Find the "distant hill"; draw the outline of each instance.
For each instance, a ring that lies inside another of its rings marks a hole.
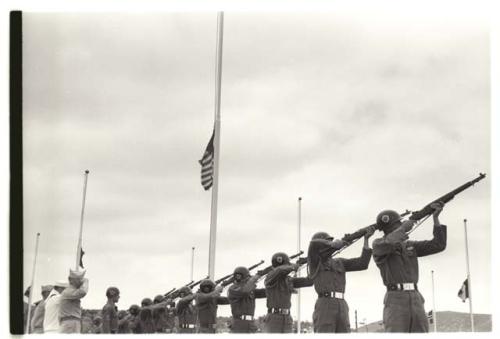
[[[437,332],[471,332],[470,316],[469,313],[464,313],[448,311],[443,311],[441,312],[437,312]],[[491,332],[492,328],[492,318],[490,314],[474,314],[474,318],[475,332]],[[358,328],[358,332],[383,332],[383,327],[382,320]],[[429,324],[430,331],[433,331],[433,324]]]

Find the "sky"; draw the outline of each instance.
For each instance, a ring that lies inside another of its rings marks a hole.
[[[298,197],[302,197],[302,249],[306,251],[309,239],[316,231],[328,231],[337,238],[373,223],[381,209],[417,210],[435,198],[476,177],[480,171],[490,174],[490,53],[488,24],[474,17],[466,18],[452,14],[385,16],[332,12],[225,12],[222,83],[220,173],[216,269],[216,277],[231,273],[236,266],[249,266],[278,252],[297,253]],[[36,232],[41,232],[35,286],[66,278],[70,267],[74,267],[80,219],[84,169],[89,169],[83,236],[84,258],[91,289],[82,302],[83,308],[101,308],[106,302],[105,289],[115,285],[121,290],[120,310],[190,281],[191,247],[195,246],[195,281],[207,275],[211,193],[201,188],[199,161],[212,132],[214,107],[216,14],[212,12],[157,13],[29,13],[23,15],[24,101],[24,287],[30,284]],[[446,205],[439,219],[448,226],[448,246],[444,252],[420,259],[420,290],[426,300],[426,310],[432,307],[431,271],[434,270],[436,310],[467,312],[469,306],[456,296],[466,274],[463,219],[468,218],[470,259],[475,313],[491,313],[491,227],[490,176]],[[355,309],[359,319],[369,322],[381,320],[384,289],[378,269],[372,261],[367,271],[347,273],[346,297],[353,325]],[[311,320],[316,295],[311,288],[302,290],[301,319]],[[432,222],[428,221],[410,236],[418,240],[432,238]],[[341,254],[346,258],[360,255],[361,241]],[[265,313],[265,301],[259,300],[256,315]],[[219,315],[230,315],[229,306],[220,306]]]

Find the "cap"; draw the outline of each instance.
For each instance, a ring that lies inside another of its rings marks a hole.
[[[71,278],[75,278],[82,279],[84,276],[86,271],[85,270],[81,271],[75,270],[70,269],[69,277]]]
[[[41,291],[44,292],[50,292],[53,288],[53,286],[51,285],[44,285],[41,287]]]

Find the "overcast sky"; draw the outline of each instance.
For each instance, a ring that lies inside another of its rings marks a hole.
[[[427,17],[419,14],[396,17],[336,12],[324,13],[225,13],[221,114],[222,118],[216,276],[227,275],[237,266],[254,264],[278,251],[297,252],[297,197],[302,196],[302,247],[305,251],[311,235],[322,229],[338,237],[372,223],[382,209],[414,210],[484,172],[490,173],[490,81],[488,24],[447,15]],[[116,285],[121,289],[120,309],[189,282],[191,246],[196,246],[195,280],[207,275],[211,192],[205,192],[200,183],[199,160],[211,135],[213,123],[216,13],[208,13],[76,14],[23,13],[24,52],[24,204],[25,288],[30,283],[36,231],[41,233],[36,280],[36,286],[67,278],[68,269],[74,266],[80,218],[84,169],[90,169],[83,236],[84,260],[91,288],[82,303],[84,308],[101,308],[106,301],[105,288]],[[449,226],[447,251],[420,259],[420,287],[428,310],[432,306],[431,269],[435,272],[436,310],[467,312],[469,307],[456,296],[466,274],[465,265],[463,219],[468,218],[474,312],[491,314],[490,177],[450,202],[441,215],[442,223]],[[346,297],[354,326],[354,309],[358,309],[358,320],[381,320],[384,289],[377,267],[372,261],[367,271],[348,273]],[[313,288],[302,291],[302,318],[311,320],[315,299]],[[411,235],[415,240],[432,238],[432,221],[427,222]],[[360,255],[361,241],[342,254],[347,258]],[[265,300],[257,301],[257,314],[265,314]],[[219,307],[219,315],[230,315],[229,306]]]

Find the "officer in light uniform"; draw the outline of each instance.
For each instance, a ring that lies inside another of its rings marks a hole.
[[[45,302],[50,293],[53,288],[53,285],[45,285],[41,287],[41,292],[43,299],[37,303],[31,321],[31,333],[37,333],[39,334],[44,333],[43,324],[45,313]]]
[[[85,271],[71,270],[68,279],[69,285],[61,294],[59,308],[59,313],[60,329],[61,333],[81,333],[81,315],[82,311],[81,306],[81,299],[86,296],[89,286],[88,279],[84,277]]]
[[[295,288],[312,286],[313,282],[310,278],[290,277],[289,274],[298,270],[300,266],[297,264],[291,264],[288,255],[282,252],[278,252],[272,256],[271,261],[273,268],[266,276],[264,284],[267,300],[268,313],[265,318],[264,332],[269,333],[292,333],[293,321],[290,313],[291,301],[291,295],[295,292]]]
[[[428,332],[428,322],[424,308],[424,299],[418,289],[418,262],[417,258],[441,252],[446,248],[447,235],[446,226],[440,224],[438,217],[442,210],[444,204],[436,203],[431,205],[434,209],[433,218],[434,222],[433,239],[428,241],[409,241],[407,232],[411,230],[415,222],[410,220],[401,223],[401,217],[397,212],[390,210],[383,211],[377,217],[377,226],[384,231],[385,237],[373,241],[373,257],[380,271],[383,282],[387,289],[384,301],[383,321],[386,332]]]
[[[341,240],[333,240],[332,236],[325,232],[319,232],[313,235],[312,239],[309,245],[308,256],[308,277],[313,280],[315,290],[318,295],[313,316],[313,324],[315,332],[323,333],[327,332],[342,333],[346,333],[350,332],[349,312],[348,306],[344,298],[346,279],[346,272],[366,270],[368,267],[372,252],[368,244],[368,238],[374,233],[375,229],[371,227],[364,237],[364,244],[361,256],[356,258],[347,259],[343,258],[331,258],[332,253],[341,248],[346,244]]]
[[[258,274],[251,276],[249,270],[245,267],[238,267],[233,271],[234,283],[229,287],[227,295],[230,303],[232,316],[230,328],[232,333],[255,333],[258,329],[254,321],[255,303],[255,298],[265,298],[265,289],[257,289],[256,284],[261,276]]]

